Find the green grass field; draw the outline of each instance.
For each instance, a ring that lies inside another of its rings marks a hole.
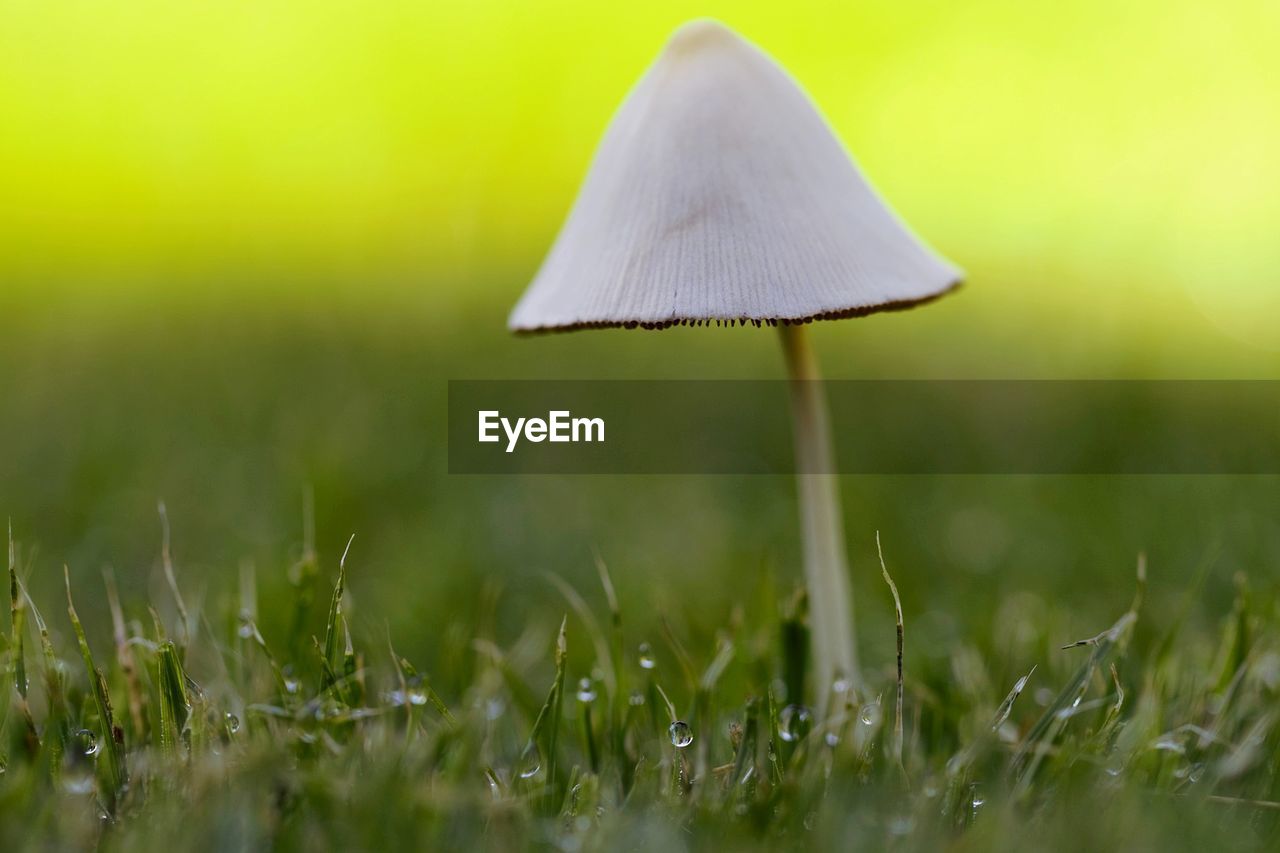
[[[867,846],[937,849],[1272,847],[1280,825],[1276,566],[1280,545],[1275,477],[844,477],[843,484],[866,686],[829,697],[827,708],[796,708],[805,662],[793,485],[789,477],[448,477],[442,446],[444,377],[485,375],[514,353],[546,352],[546,374],[629,375],[637,353],[664,351],[643,369],[671,376],[693,352],[713,375],[773,375],[774,342],[746,333],[659,333],[510,342],[464,311],[436,336],[427,317],[203,313],[75,325],[85,336],[62,335],[48,314],[30,309],[21,334],[7,338],[4,506],[13,519],[14,628],[4,631],[4,767],[0,788],[3,848],[92,847],[146,849],[210,840],[220,848],[425,846],[565,849]],[[870,341],[821,330],[820,346],[844,375],[889,373]],[[895,611],[874,550],[877,529],[904,603],[903,716],[896,714]],[[855,324],[873,336],[914,329],[902,318]],[[165,501],[174,591],[165,562],[158,501]],[[87,647],[81,645],[67,607],[64,563]],[[1148,563],[1142,605],[1134,605],[1138,554]],[[353,533],[341,596],[335,597],[340,557]],[[602,585],[597,556],[616,588],[616,611]],[[678,720],[693,740],[677,749],[670,729]]]
[[[220,848],[369,849],[413,843],[431,847],[705,849],[845,846],[979,849],[1271,847],[1280,831],[1276,701],[1280,678],[1276,599],[1237,574],[1235,600],[1215,632],[1189,626],[1201,586],[1185,589],[1181,607],[1151,612],[1144,557],[1139,557],[1132,603],[1111,602],[1116,620],[1076,642],[1061,643],[1065,613],[1030,592],[992,598],[991,626],[921,656],[907,643],[900,683],[892,665],[877,668],[860,690],[840,681],[826,689],[823,709],[804,705],[806,634],[802,596],[781,596],[768,576],[744,585],[725,620],[663,619],[651,642],[630,626],[638,606],[617,594],[602,561],[596,588],[581,591],[552,575],[564,616],[558,632],[532,621],[512,640],[495,626],[496,591],[482,592],[478,616],[442,624],[435,651],[456,661],[447,680],[417,666],[396,648],[396,632],[352,629],[370,617],[351,606],[362,586],[355,541],[335,568],[303,541],[300,560],[283,568],[293,592],[261,601],[255,571],[243,567],[229,607],[191,608],[167,546],[162,548],[163,601],[120,601],[110,572],[100,585],[66,586],[66,601],[35,602],[20,579],[31,567],[10,543],[11,630],[5,637],[4,775],[0,791],[5,849],[57,847],[154,850],[194,842]],[[88,641],[72,597],[110,613],[112,630]],[[270,606],[290,627],[267,638],[259,624]],[[905,636],[925,633],[910,614]]]

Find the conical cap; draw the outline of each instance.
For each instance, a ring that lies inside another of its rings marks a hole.
[[[659,327],[701,321],[792,322],[841,317],[911,306],[943,294],[960,282],[961,273],[917,239],[867,183],[819,113],[791,77],[761,51],[717,22],[695,22],[681,28],[621,106],[606,132],[574,206],[544,264],[508,320],[512,330],[527,331],[612,326]]]

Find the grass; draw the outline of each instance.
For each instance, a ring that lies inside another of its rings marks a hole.
[[[170,554],[166,518],[162,563],[167,601],[120,602],[109,573],[100,593],[66,584],[66,618],[28,596],[23,580],[35,569],[9,536],[10,625],[3,642],[0,845],[5,850],[61,848],[160,849],[178,846],[375,849],[412,843],[427,849],[737,849],[766,848],[1025,849],[1275,847],[1280,835],[1280,610],[1272,593],[1253,590],[1242,575],[1218,636],[1188,634],[1182,617],[1195,603],[1193,586],[1181,611],[1144,610],[1145,568],[1140,560],[1134,602],[1098,635],[1063,646],[1034,616],[1006,607],[991,636],[916,665],[901,642],[913,628],[882,556],[886,599],[862,604],[896,610],[898,659],[870,670],[867,684],[806,685],[805,599],[749,589],[708,647],[686,647],[687,627],[664,621],[660,637],[630,636],[626,607],[598,556],[599,590],[579,590],[553,577],[564,604],[557,631],[531,629],[504,647],[476,624],[462,688],[442,695],[386,635],[356,636],[348,617],[359,544],[350,541],[336,565],[324,568],[309,540],[287,573],[293,588],[288,631],[267,638],[259,626],[257,577],[247,568],[226,613],[188,605]],[[87,637],[72,594],[111,614],[112,637]],[[1024,673],[1004,684],[995,673]]]

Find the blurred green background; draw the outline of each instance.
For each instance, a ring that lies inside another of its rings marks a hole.
[[[1268,0],[1017,3],[1008,0],[830,3],[373,2],[84,3],[0,1],[0,503],[33,567],[32,588],[52,594],[63,561],[88,584],[110,563],[133,598],[155,589],[159,547],[158,498],[167,501],[180,577],[212,602],[229,596],[242,560],[256,564],[269,604],[301,547],[303,492],[314,491],[320,553],[330,571],[350,532],[356,626],[378,633],[390,622],[404,651],[436,659],[441,629],[474,616],[487,583],[502,584],[498,634],[557,620],[563,607],[542,572],[590,583],[593,547],[609,562],[645,633],[659,611],[690,618],[690,632],[708,632],[766,571],[782,585],[799,577],[793,489],[784,477],[449,477],[445,472],[444,387],[447,378],[780,377],[781,360],[771,332],[751,329],[588,332],[533,339],[508,337],[504,319],[554,237],[610,114],[674,28],[691,17],[715,15],[770,52],[804,84],[873,182],[917,231],[969,273],[961,292],[917,311],[814,327],[826,373],[839,377],[1279,377],[1280,161],[1280,6]],[[1149,551],[1155,602],[1173,602],[1203,570],[1206,602],[1192,618],[1216,620],[1237,570],[1272,584],[1280,574],[1280,483],[1275,478],[845,477],[843,488],[868,660],[891,659],[892,614],[874,567],[873,532],[880,528],[908,610],[908,651],[932,656],[979,623],[985,630],[1011,595],[1058,613],[1065,639],[1097,633],[1127,603],[1136,552]]]

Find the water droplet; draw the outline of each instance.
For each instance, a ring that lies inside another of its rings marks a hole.
[[[1171,735],[1163,735],[1153,743],[1153,749],[1172,752],[1178,754],[1185,754],[1185,747],[1178,737]]]
[[[250,639],[254,634],[254,628],[251,615],[245,611],[240,612],[237,630],[237,635],[242,639]]]
[[[284,680],[284,688],[286,692],[291,695],[297,694],[301,686],[300,681],[287,675]]]
[[[590,678],[582,678],[578,683],[577,699],[584,704],[588,704],[592,702],[596,699],[597,695]]]
[[[881,709],[878,701],[864,705],[861,709],[859,717],[860,722],[864,725],[871,726],[879,723],[881,716]]]
[[[240,720],[235,714],[228,712],[225,715],[225,723],[227,731],[233,734],[239,731],[240,725]]]
[[[651,647],[648,642],[643,642],[638,646],[639,664],[642,669],[648,670],[652,670],[656,668],[656,661],[653,656]]]
[[[541,770],[541,757],[535,745],[531,744],[524,751],[518,763],[517,776],[521,779],[531,779],[538,775]]]
[[[979,790],[978,783],[972,783],[969,787],[969,801],[972,814],[975,818],[979,810],[985,803],[985,796]]]
[[[676,747],[682,749],[688,747],[693,741],[693,734],[691,728],[686,722],[677,720],[671,723],[669,727],[669,734],[672,744]]]
[[[90,730],[86,729],[80,729],[73,734],[73,743],[76,750],[80,755],[89,758],[97,757],[100,747],[96,734]]]
[[[838,746],[840,742],[840,737],[836,732],[832,731],[833,732],[827,732],[824,736],[824,741],[827,746],[831,748],[834,748]]]
[[[425,691],[421,689],[411,689],[408,694],[408,700],[411,705],[418,706],[422,706],[426,705],[428,701],[428,697]]]
[[[849,690],[851,686],[850,682],[843,678],[838,678],[833,682],[832,689],[833,694],[837,697],[843,697]]]
[[[633,707],[642,707],[645,703],[645,697],[639,690],[633,690],[629,696],[629,704]]]
[[[1192,764],[1183,766],[1174,771],[1174,777],[1181,779],[1185,779],[1192,783],[1198,782],[1203,775],[1205,765],[1202,761]]]
[[[806,736],[811,728],[812,720],[812,715],[808,708],[800,705],[791,704],[783,708],[779,716],[779,735],[784,741],[793,742],[800,740]]]
[[[486,719],[492,721],[501,718],[505,711],[505,703],[501,698],[495,697],[491,697],[486,701],[484,706]]]

